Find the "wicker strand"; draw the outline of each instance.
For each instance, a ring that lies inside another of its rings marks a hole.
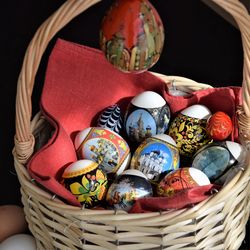
[[[238,0],[212,0],[226,10],[229,13],[233,16],[238,25],[241,32],[242,37],[242,41],[244,53],[243,79],[242,87],[243,91],[242,99],[243,103],[242,105],[244,109],[240,110],[245,112],[240,112],[240,116],[243,116],[250,117],[250,16],[247,11],[243,4]],[[243,123],[247,121],[245,118],[240,118]],[[244,126],[246,125],[245,123]]]

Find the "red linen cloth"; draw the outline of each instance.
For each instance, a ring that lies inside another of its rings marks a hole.
[[[209,184],[211,185],[192,187],[194,188],[185,189],[174,194],[173,196],[169,197],[150,197],[138,199],[133,206],[129,211],[129,213],[141,213],[152,212],[163,211],[173,209],[173,210],[178,209],[189,207],[206,199],[212,194],[214,188],[218,191],[219,187],[212,184]]]
[[[47,68],[46,76],[41,99],[41,109],[45,115],[55,128],[55,133],[45,146],[34,155],[32,157],[28,163],[28,170],[33,178],[52,193],[61,197],[71,204],[80,206],[80,204],[71,193],[60,184],[61,175],[64,168],[71,163],[77,160],[76,154],[73,143],[73,139],[77,132],[87,127],[96,125],[96,120],[100,112],[107,107],[116,103],[120,105],[123,113],[131,98],[143,91],[148,90],[155,91],[163,95],[169,103],[172,111],[176,112],[188,105],[201,102],[209,107],[211,106],[212,111],[228,111],[229,116],[233,117],[235,113],[235,107],[237,103],[235,91],[231,88],[212,89],[199,92],[195,92],[188,98],[179,97],[178,102],[175,98],[168,95],[165,88],[165,83],[148,72],[140,74],[132,74],[124,73],[114,68],[111,64],[107,62],[101,51],[91,48],[62,40],[58,40],[50,56]]]

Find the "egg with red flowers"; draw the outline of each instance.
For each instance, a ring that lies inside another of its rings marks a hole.
[[[207,130],[213,140],[221,141],[227,139],[232,132],[233,128],[232,120],[231,119],[226,113],[219,111],[215,113],[209,118],[207,126]]]
[[[192,188],[198,186],[210,185],[210,181],[206,174],[201,171],[201,170],[195,168],[189,167],[191,168],[184,167],[186,168],[181,168],[174,171],[173,171],[165,176],[158,185],[157,188],[157,195],[159,196],[170,197],[175,195],[176,193],[186,189]]]

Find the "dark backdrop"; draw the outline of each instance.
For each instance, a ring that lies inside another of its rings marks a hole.
[[[240,32],[205,5],[200,0],[160,0],[152,2],[162,18],[164,24],[166,36],[164,48],[161,58],[151,70],[169,75],[176,75],[188,77],[197,81],[210,84],[214,86],[242,85],[242,67],[243,57]],[[0,146],[0,204],[21,204],[18,179],[15,173],[12,154],[13,142],[15,131],[15,106],[16,84],[26,49],[35,32],[41,23],[47,19],[64,1],[60,0],[16,0],[12,1],[2,1],[1,6],[1,47],[1,79],[1,96],[0,100],[1,110],[0,135],[1,133]],[[57,37],[98,48],[98,40],[100,23],[105,12],[112,2],[111,0],[104,0],[76,18],[72,22],[59,32],[49,45],[40,65],[33,94],[33,115],[39,110],[39,101],[48,57]],[[241,249],[247,249],[248,238]]]

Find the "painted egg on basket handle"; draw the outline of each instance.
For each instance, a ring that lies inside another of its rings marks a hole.
[[[104,18],[101,26],[100,35],[100,46],[108,61],[114,66],[120,70],[127,72],[141,72],[146,70],[153,66],[159,59],[164,43],[164,28],[160,17],[156,10],[148,0],[116,0],[111,7]]]
[[[157,194],[158,196],[171,197],[175,195],[178,192],[182,191],[182,190],[199,186],[209,185],[210,181],[206,174],[201,171],[201,170],[194,168],[190,167],[190,168],[186,167],[185,168],[181,168],[171,172],[164,177],[158,185],[157,188]]]
[[[207,120],[211,115],[211,111],[204,105],[197,104],[189,107],[181,111],[174,119],[171,123],[169,129],[169,134],[175,141],[179,150],[181,155],[189,158],[193,156],[195,152],[199,150],[203,146],[211,142],[212,141],[207,131]]]
[[[210,135],[212,138],[212,139],[220,141],[227,139],[232,132],[233,128],[232,120],[231,119],[226,113],[220,111],[215,113],[209,118],[207,126],[207,130]]]
[[[92,160],[98,163],[103,171],[107,174],[116,174],[118,175],[124,171],[128,166],[130,162],[130,149],[126,141],[118,134],[111,130],[106,128],[96,127],[89,127],[79,132],[76,137],[74,143],[79,159],[87,159]]]
[[[171,114],[170,113],[170,109],[168,105],[164,99],[161,95],[153,91],[144,91],[133,98],[127,108],[124,119],[125,127],[127,135],[130,140],[134,142],[142,142],[146,138],[150,137],[157,134],[162,134],[168,129]]]
[[[106,174],[102,170],[97,163],[90,160],[83,159],[85,160],[80,160],[73,163],[68,166],[64,171],[62,176],[63,180],[62,184],[74,195],[79,202],[87,208],[91,208],[97,206],[105,197],[108,183]]]
[[[198,152],[194,155],[192,163],[192,167],[196,168],[202,171],[207,175],[211,182],[215,182],[216,180],[224,174],[234,165],[240,160],[243,152],[243,146],[238,143],[230,141],[223,142],[214,142],[201,148]]]
[[[152,196],[153,194],[152,186],[143,173],[138,170],[132,169],[128,169],[118,176],[110,186],[106,195],[106,199],[108,206],[112,209],[119,209],[127,211],[131,208],[135,201],[135,200],[139,198]]]
[[[171,171],[179,168],[180,160],[179,152],[176,146],[175,141],[168,135],[164,134],[160,134],[152,137],[148,138],[141,143],[132,156],[131,163],[130,167],[133,169],[137,169],[144,173],[148,179],[152,183],[157,183],[161,177]]]
[[[97,127],[109,128],[110,129],[119,134],[122,128],[122,122],[123,124],[120,107],[116,104],[114,104],[105,109],[101,114],[98,119],[97,123]]]

